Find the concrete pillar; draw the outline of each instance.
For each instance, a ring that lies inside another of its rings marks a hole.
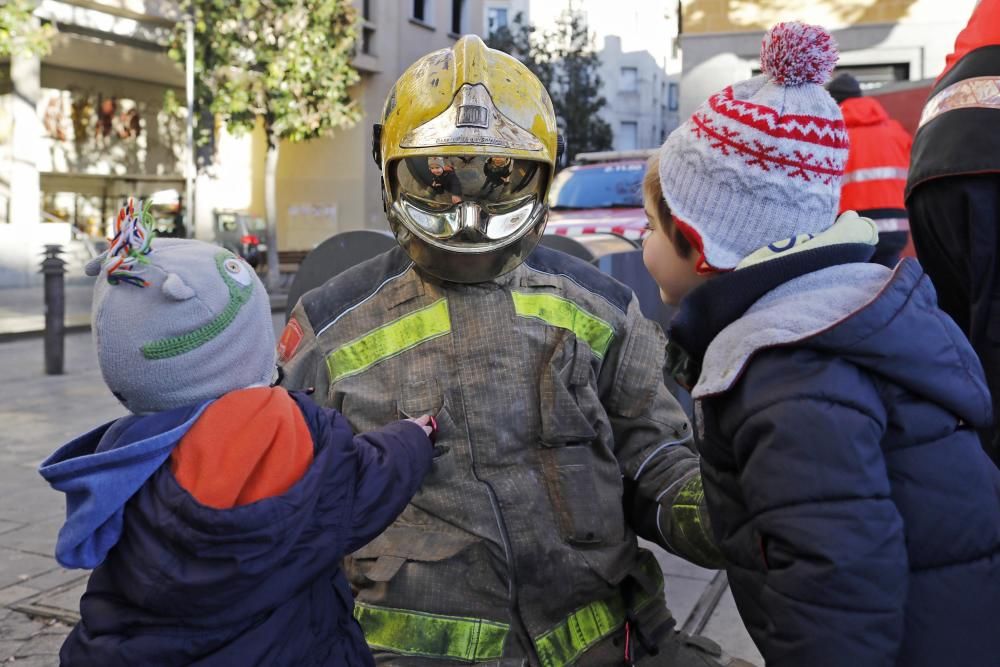
[[[36,56],[13,55],[11,61],[12,93],[10,97],[12,120],[10,190],[11,194],[10,219],[12,225],[37,225],[40,220],[40,209],[41,203],[39,173],[35,157],[42,151],[42,128],[37,109],[41,93],[40,76],[40,59]]]

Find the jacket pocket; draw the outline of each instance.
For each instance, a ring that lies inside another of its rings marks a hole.
[[[447,479],[455,472],[455,463],[450,440],[456,432],[455,425],[447,409],[447,402],[437,380],[431,379],[408,383],[404,385],[396,402],[397,415],[399,419],[414,419],[426,414],[433,416],[437,424],[434,453],[431,470],[425,478],[417,497],[426,489],[438,484],[447,483]]]
[[[419,381],[406,383],[401,390],[401,394],[397,400],[397,411],[400,419],[406,419],[417,418],[425,414],[433,415],[435,419],[444,405],[443,394],[437,379]]]
[[[368,587],[374,584],[392,581],[407,561],[429,563],[447,560],[455,556],[472,544],[476,540],[472,536],[426,529],[413,526],[394,524],[373,541],[353,554],[349,570],[353,584],[359,587]]]
[[[598,395],[590,347],[568,334],[558,345],[540,380],[541,413],[540,456],[542,470],[551,504],[563,539],[572,545],[592,547],[617,543],[624,539],[621,475],[617,462],[612,453],[602,442],[602,434],[609,438],[610,428]]]
[[[541,403],[541,441],[544,446],[559,446],[574,443],[594,441],[598,435],[595,425],[604,414],[596,389],[596,376],[591,363],[592,354],[588,346],[569,334],[557,346],[547,366],[541,373],[539,391]]]

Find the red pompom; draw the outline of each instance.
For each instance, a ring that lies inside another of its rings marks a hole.
[[[807,83],[823,84],[828,81],[838,59],[839,55],[836,43],[830,33],[821,27],[796,22],[778,23],[764,36],[760,56],[762,71],[776,83],[783,86],[795,86]]]

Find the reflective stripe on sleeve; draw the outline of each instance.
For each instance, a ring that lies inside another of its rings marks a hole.
[[[710,556],[718,551],[707,526],[703,523],[701,510],[704,497],[703,482],[700,474],[695,474],[683,485],[674,498],[670,508],[670,515],[675,530],[693,551],[697,551],[704,556]]]
[[[382,361],[393,357],[420,344],[450,333],[451,327],[447,300],[443,298],[431,304],[377,328],[331,351],[326,358],[331,383],[359,373]]]
[[[874,167],[870,168],[858,169],[845,173],[842,179],[842,185],[878,180],[906,180],[908,176],[908,171],[906,168],[894,167]]]
[[[876,226],[879,232],[909,231],[908,218],[884,218],[882,219],[872,219]]]
[[[521,317],[538,319],[552,326],[570,331],[589,345],[598,358],[603,358],[609,348],[614,336],[614,329],[609,323],[589,313],[573,302],[561,297],[550,294],[517,292],[513,291],[512,296],[516,314]]]
[[[992,76],[983,76],[958,81],[935,94],[925,105],[918,126],[918,130],[935,118],[946,112],[960,109],[977,108],[1000,110],[1000,77]]]

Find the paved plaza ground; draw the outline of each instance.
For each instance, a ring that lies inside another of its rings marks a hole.
[[[125,413],[103,385],[89,331],[67,335],[65,373],[60,377],[43,375],[42,339],[34,335],[0,342],[0,430],[0,616],[0,663],[29,667],[58,665],[58,649],[78,614],[78,601],[85,587],[86,571],[61,569],[53,558],[55,539],[64,517],[63,496],[50,488],[36,472],[38,464],[58,446],[85,431]],[[657,550],[666,574],[667,600],[681,626],[699,630],[720,643],[732,654],[763,664],[739,619],[731,596],[715,572],[698,568]],[[283,313],[274,314],[276,330],[283,324]]]

